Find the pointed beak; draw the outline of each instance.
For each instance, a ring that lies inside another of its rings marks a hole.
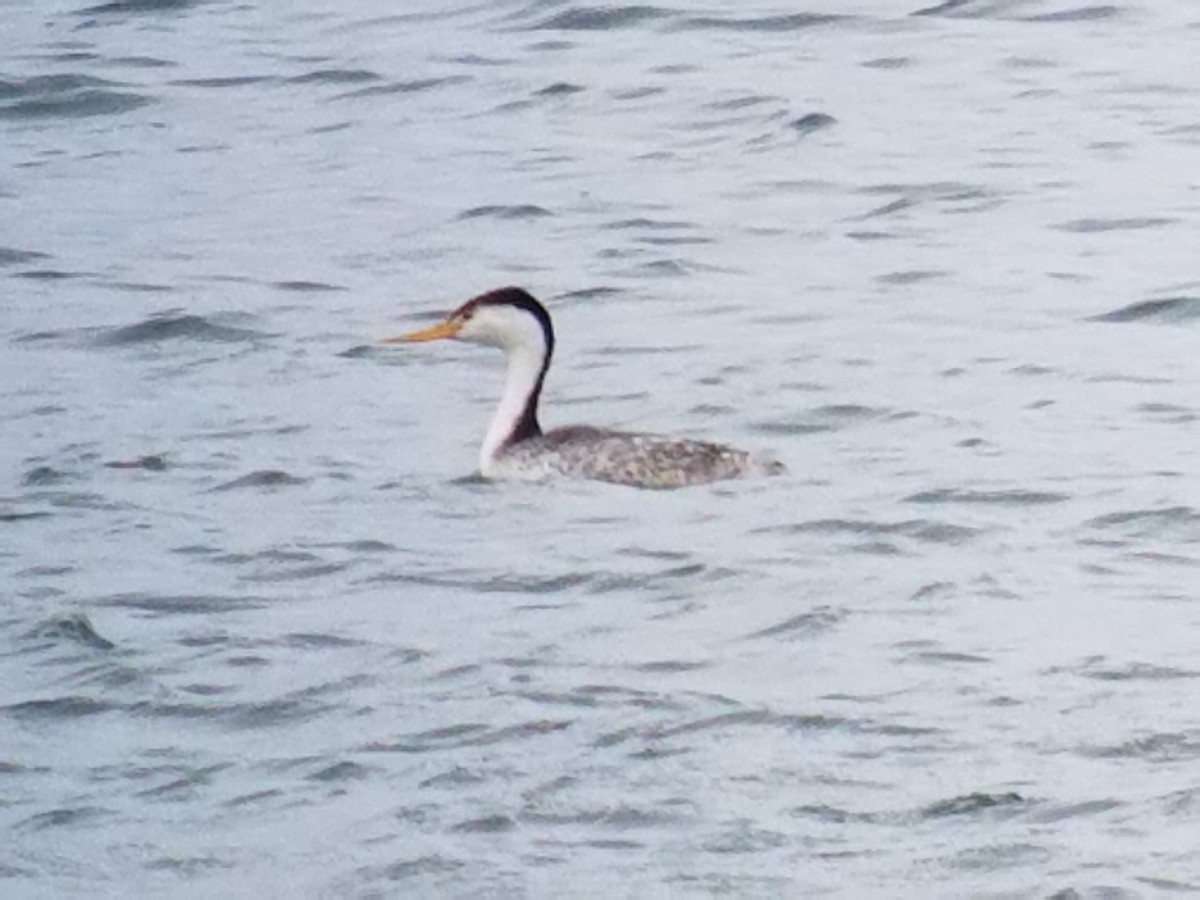
[[[421,342],[453,338],[457,335],[462,326],[461,320],[452,318],[432,326],[414,331],[382,339],[380,343],[389,344],[412,342]]]

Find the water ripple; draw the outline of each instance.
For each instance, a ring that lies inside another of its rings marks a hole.
[[[792,121],[787,126],[793,131],[803,136],[830,128],[836,124],[837,120],[832,116],[819,112],[812,112]]]
[[[523,26],[523,30],[584,31],[607,31],[636,26],[645,23],[669,18],[675,15],[673,11],[658,7],[641,5],[614,5],[598,7],[572,6],[560,12],[555,13],[535,23]]]
[[[113,815],[113,811],[105,808],[94,806],[82,806],[62,808],[36,814],[18,823],[15,828],[23,830],[41,831],[50,828],[56,828],[87,823]]]
[[[1031,15],[1019,15],[1018,11],[1028,0],[944,0],[940,3],[914,11],[911,15],[920,17],[929,16],[970,19],[999,19],[1035,23],[1067,23],[1100,21],[1117,16],[1121,11],[1119,7],[1111,5],[1095,5]]]
[[[1142,217],[1138,218],[1114,218],[1110,219],[1096,218],[1090,218],[1074,220],[1055,226],[1060,230],[1067,232],[1084,234],[1091,233],[1100,233],[1113,231],[1136,230],[1161,227],[1175,223],[1176,219],[1161,217]]]
[[[450,831],[461,833],[468,833],[495,834],[507,832],[516,828],[516,821],[505,815],[496,814],[463,821],[453,826]]]
[[[755,423],[753,427],[758,432],[769,435],[802,435],[815,433],[839,431],[857,424],[887,418],[907,418],[911,414],[903,412],[896,412],[886,409],[846,403],[819,406],[809,410],[803,417]]]
[[[370,97],[387,96],[398,94],[414,94],[448,86],[462,84],[471,80],[471,76],[448,76],[400,81],[382,85],[375,85],[348,92],[338,95],[337,99],[357,99]]]
[[[1114,5],[1095,5],[1022,17],[1022,21],[1033,22],[1062,23],[1087,22],[1101,21],[1113,18],[1121,14],[1122,9]]]
[[[167,471],[168,465],[166,454],[158,453],[125,460],[108,460],[103,463],[105,468],[124,470],[139,470],[153,472]]]
[[[535,96],[549,97],[558,96],[567,96],[587,90],[582,86],[565,82],[557,82],[544,88],[542,88],[534,92]]]
[[[112,2],[82,9],[78,11],[80,15],[100,15],[129,13],[136,14],[150,14],[182,11],[190,9],[208,2],[208,0],[112,0]]]
[[[438,854],[433,854],[406,859],[381,866],[367,867],[359,870],[359,876],[369,882],[375,881],[400,882],[432,875],[442,875],[457,872],[466,867],[466,863],[456,859]]]
[[[1053,492],[1043,492],[1018,489],[989,491],[947,488],[919,492],[906,498],[906,502],[921,504],[980,504],[1026,506],[1043,505],[1063,502],[1070,499],[1069,495]]]
[[[551,216],[552,212],[542,207],[531,204],[519,204],[517,205],[489,205],[474,207],[460,213],[457,218],[461,220],[468,220],[482,218],[491,218],[503,220],[528,220]]]
[[[361,69],[331,68],[327,69],[318,69],[287,79],[288,83],[299,84],[330,84],[341,85],[377,81],[381,80],[381,76],[373,71]]]
[[[979,529],[954,524],[937,520],[921,519],[892,522],[828,518],[760,527],[754,533],[765,534],[798,535],[803,534],[848,535],[858,537],[870,537],[893,535],[908,537],[923,543],[957,545],[972,539],[980,533]]]
[[[45,621],[29,633],[29,637],[48,638],[56,640],[64,639],[91,648],[101,650],[112,650],[115,644],[97,633],[89,618],[80,612],[62,617]]]
[[[847,611],[825,607],[818,608],[786,619],[776,624],[747,635],[751,639],[765,638],[800,639],[807,639],[819,636],[834,627],[846,618]]]
[[[1106,514],[1087,521],[1084,526],[1102,532],[1141,538],[1174,538],[1192,542],[1200,541],[1200,512],[1189,506],[1175,506],[1171,507],[1124,511]]]
[[[1092,317],[1092,321],[1113,323],[1146,322],[1171,324],[1190,321],[1200,318],[1200,298],[1185,296],[1142,301],[1102,314]]]
[[[0,246],[0,266],[6,266],[20,264],[37,260],[49,258],[48,254],[37,251],[25,250]]]
[[[1105,759],[1142,759],[1160,763],[1200,760],[1200,733],[1188,732],[1163,732],[1148,735],[1114,744],[1085,746],[1078,749],[1078,753],[1083,756]]]
[[[220,324],[202,316],[176,313],[159,313],[135,324],[109,329],[98,338],[97,343],[103,346],[120,346],[159,342],[171,340],[189,340],[219,342],[233,342],[256,341],[268,336],[262,332]]]
[[[106,713],[120,708],[120,704],[84,696],[64,696],[45,700],[31,700],[0,706],[1,712],[23,720],[46,720],[73,719]]]
[[[234,703],[137,702],[125,707],[131,714],[144,717],[195,720],[221,723],[235,730],[262,730],[315,719],[335,708],[333,704],[317,702],[305,696],[289,696],[265,701]]]
[[[261,608],[270,602],[264,598],[242,595],[238,596],[207,594],[168,595],[148,593],[125,593],[95,600],[96,604],[105,607],[125,608],[160,615],[209,615],[223,612]]]
[[[61,74],[40,76],[14,80],[0,80],[0,119],[15,119],[72,118],[120,114],[151,103],[150,98],[127,90],[120,90],[124,85],[87,75]]]
[[[239,76],[218,76],[199,78],[179,79],[168,82],[173,86],[209,88],[219,89],[245,87],[268,83],[275,83],[279,80],[272,76],[250,75],[243,75]]]
[[[756,32],[783,33],[813,28],[845,20],[850,17],[839,15],[815,13],[791,13],[793,14],[768,15],[753,17],[731,17],[695,16],[682,19],[676,27],[683,29],[721,30]]]
[[[506,726],[492,727],[476,723],[467,723],[416,734],[398,740],[383,742],[373,742],[362,747],[363,751],[398,753],[423,753],[463,747],[483,746],[539,737],[569,728],[574,720],[557,720],[539,719]]]
[[[275,488],[297,486],[306,484],[308,480],[291,474],[282,470],[271,469],[255,471],[212,488],[212,492],[222,492],[252,488]]]

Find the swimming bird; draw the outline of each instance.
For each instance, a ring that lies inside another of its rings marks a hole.
[[[538,417],[539,400],[556,341],[549,313],[540,302],[520,287],[506,287],[486,292],[464,303],[436,325],[382,340],[387,344],[451,339],[502,348],[507,356],[507,371],[502,395],[482,443],[479,462],[481,474],[487,478],[540,480],[556,476],[595,480],[642,488],[669,489],[755,475],[780,474],[785,466],[770,457],[712,443],[653,434],[626,432],[576,425],[542,431]]]

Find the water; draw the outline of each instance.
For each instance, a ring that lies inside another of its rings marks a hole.
[[[1200,313],[1195,51],[1200,15],[1190,4],[1064,0],[597,6],[557,3],[285,5],[125,0],[91,6],[24,1],[0,8],[0,273],[5,289],[0,334],[0,891],[5,896],[852,896],[1155,897],[1200,891],[1196,630],[1200,532],[1196,328]],[[681,433],[774,450],[792,468],[789,477],[660,495],[595,484],[493,485],[469,476],[500,380],[500,358],[476,347],[371,345],[477,292],[514,282],[548,300],[561,334],[543,418]]]

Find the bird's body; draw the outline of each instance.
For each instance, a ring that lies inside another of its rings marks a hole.
[[[602,481],[645,488],[666,489],[684,487],[754,474],[772,474],[783,470],[778,463],[724,445],[659,435],[608,430],[582,425],[558,428],[507,446],[492,460],[488,477],[539,478],[556,475]]]
[[[487,478],[541,480],[557,476],[600,481],[651,489],[670,489],[747,476],[777,474],[785,470],[781,463],[767,457],[718,444],[651,434],[625,432],[578,425],[542,431],[537,416],[541,388],[552,357],[555,339],[549,315],[539,302],[520,288],[505,288],[484,294],[462,305],[441,324],[391,339],[387,342],[431,340],[449,338],[501,347],[509,358],[504,390],[480,450],[480,472]]]

